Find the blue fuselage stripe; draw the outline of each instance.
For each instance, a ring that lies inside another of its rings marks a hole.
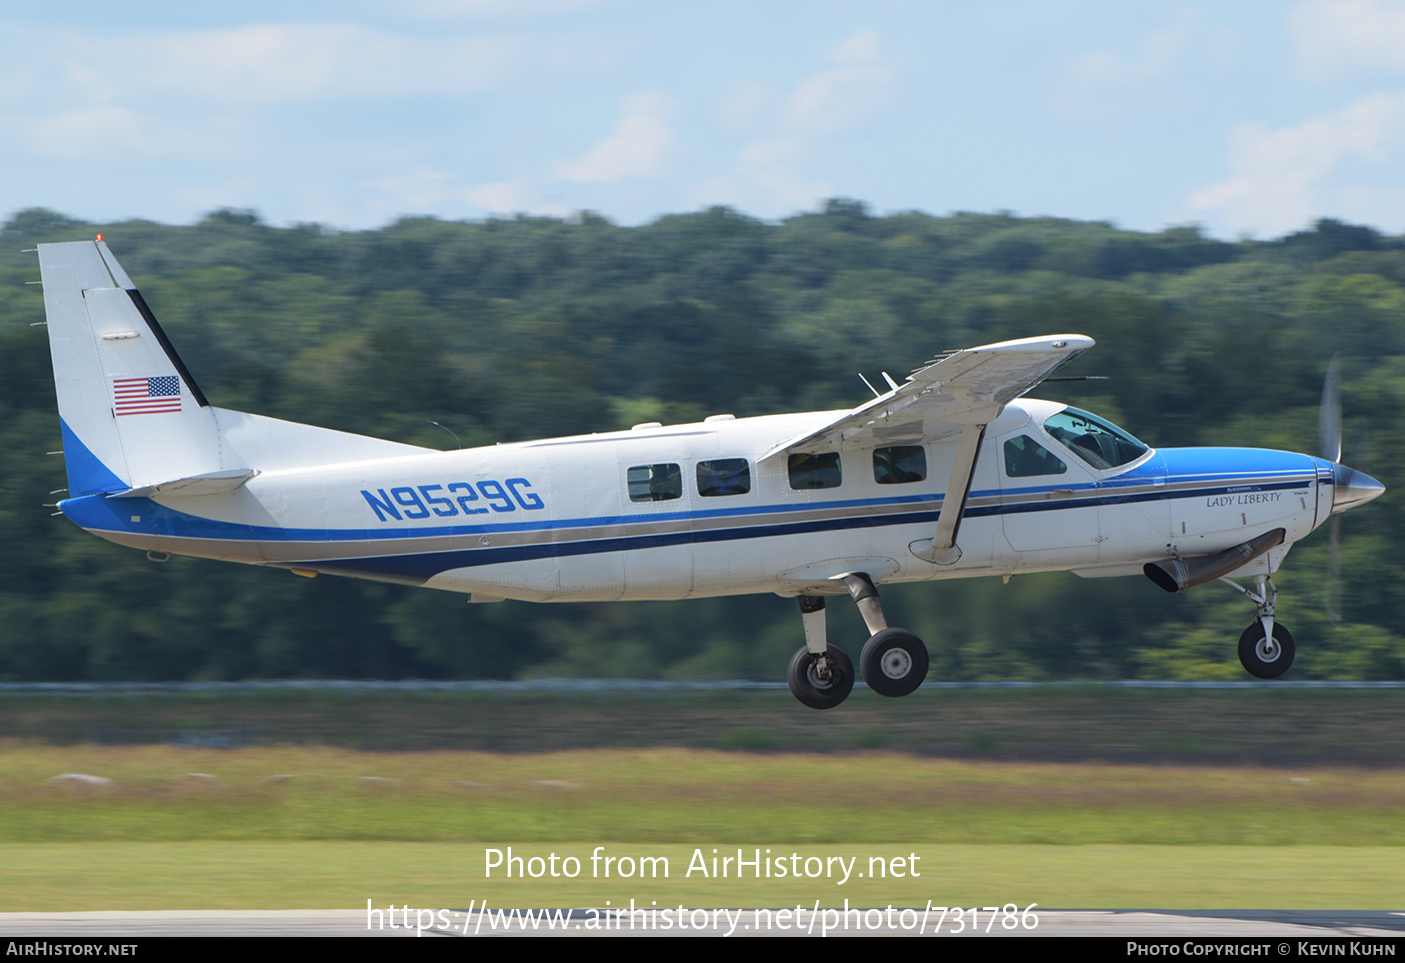
[[[925,494],[914,497],[895,497],[671,513],[636,517],[608,517],[466,527],[360,530],[291,529],[223,523],[174,511],[146,499],[112,499],[96,496],[67,500],[63,508],[78,523],[91,530],[208,539],[238,544],[304,541],[364,548],[364,542],[389,538],[426,541],[423,551],[277,563],[301,565],[323,571],[418,580],[452,569],[547,558],[611,553],[663,547],[892,526],[936,524],[942,496]],[[1234,492],[1284,490],[1310,484],[1314,476],[1300,469],[1245,475],[1199,473],[1170,477],[1157,486],[1149,476],[1111,480],[1105,484],[1004,490],[1003,497],[1020,501],[968,506],[963,517],[988,517],[1156,501],[1211,497]],[[564,540],[528,544],[435,550],[429,540],[442,545],[446,536],[487,534],[497,537],[531,531],[559,531]],[[731,518],[739,525],[683,531],[569,538],[571,529],[648,526],[666,522],[704,522]],[[753,516],[884,508],[897,510],[800,520],[744,521]],[[162,519],[154,528],[122,524],[138,503],[144,513]],[[1003,495],[998,490],[972,493],[973,502]]]
[[[684,544],[710,543],[812,533],[919,524],[934,525],[939,516],[939,510],[835,518],[676,533],[611,537],[518,546],[510,546],[317,561],[307,564],[320,570],[429,578],[446,570],[553,557],[563,557],[639,550]],[[1211,497],[1234,490],[1272,491],[1300,487],[1307,482],[1302,478],[1276,483],[1248,482],[1240,477],[1235,484],[1175,492],[1157,491],[1134,494],[1101,495],[1089,498],[1066,498],[1054,501],[968,508],[962,518],[1019,514],[1190,497]]]

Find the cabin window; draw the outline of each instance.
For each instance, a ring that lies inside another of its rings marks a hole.
[[[632,502],[648,502],[678,499],[682,494],[682,478],[680,465],[671,463],[656,464],[628,468],[627,477],[629,496]]]
[[[875,481],[879,484],[900,484],[923,481],[927,476],[925,449],[920,446],[897,446],[877,449],[873,453],[873,469]]]
[[[1023,435],[1005,442],[1004,451],[1006,474],[1012,478],[1062,474],[1067,471],[1067,465],[1062,461],[1027,435]]]
[[[789,483],[792,490],[822,489],[839,487],[842,479],[840,460],[837,452],[817,454],[791,454],[788,459]]]
[[[1045,420],[1044,428],[1054,438],[1096,469],[1105,470],[1126,464],[1138,458],[1148,450],[1147,446],[1104,420],[1079,409],[1069,407]]]
[[[750,492],[750,474],[748,461],[743,458],[732,458],[699,462],[697,466],[697,481],[699,494],[705,497],[738,495]]]

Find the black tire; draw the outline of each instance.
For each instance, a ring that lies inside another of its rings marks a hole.
[[[864,646],[859,661],[864,680],[873,691],[886,697],[901,697],[909,694],[919,687],[927,675],[929,664],[928,652],[920,638],[904,629],[888,628],[873,635]]]
[[[1239,640],[1238,653],[1242,665],[1249,674],[1261,679],[1272,679],[1280,677],[1291,667],[1295,654],[1294,640],[1286,628],[1275,621],[1273,632],[1273,645],[1267,645],[1262,623],[1256,619],[1244,632]]]
[[[803,704],[814,709],[829,709],[841,704],[851,692],[855,678],[851,659],[835,645],[828,645],[823,657],[811,653],[807,647],[800,648],[791,659],[787,673],[787,681],[794,696]],[[822,657],[826,660],[828,671],[827,677],[821,670],[819,663]]]

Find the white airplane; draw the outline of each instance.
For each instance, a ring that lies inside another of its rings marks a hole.
[[[1090,577],[1142,574],[1172,593],[1222,578],[1253,601],[1258,613],[1239,641],[1239,659],[1253,676],[1273,679],[1288,669],[1295,652],[1290,634],[1274,620],[1273,575],[1292,545],[1330,517],[1382,494],[1382,484],[1331,459],[1259,449],[1202,448],[1154,450],[1092,413],[1022,395],[1094,343],[1073,333],[1003,342],[943,355],[856,409],[735,419],[724,413],[687,425],[640,424],[628,430],[445,452],[212,407],[206,400],[130,279],[100,239],[38,246],[69,488],[59,510],[86,531],[160,559],[178,554],[404,583],[464,593],[473,601],[667,599],[770,592],[799,599],[805,640],[788,667],[789,686],[804,705],[829,709],[846,699],[856,677],[849,657],[825,637],[825,598],[849,594],[871,632],[858,662],[869,688],[885,696],[906,696],[926,678],[929,657],[920,638],[885,621],[876,586],[897,582],[1063,570]],[[1253,578],[1252,590],[1229,579]]]

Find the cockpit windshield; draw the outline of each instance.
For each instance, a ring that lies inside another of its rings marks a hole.
[[[1108,422],[1079,409],[1069,407],[1045,420],[1044,427],[1048,433],[1093,467],[1100,470],[1110,469],[1132,462],[1148,450],[1147,446]]]

